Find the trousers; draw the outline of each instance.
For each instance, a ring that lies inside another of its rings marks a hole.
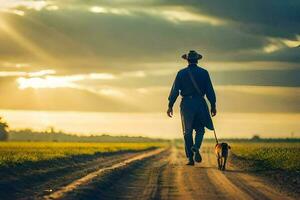
[[[199,150],[201,146],[203,139],[205,131],[205,126],[203,122],[203,110],[200,101],[201,101],[200,97],[198,98],[183,98],[180,105],[180,109],[181,117],[183,132],[185,147],[185,151],[186,155],[189,159],[193,159],[193,154],[192,147]],[[195,136],[193,139],[193,132],[195,129]]]

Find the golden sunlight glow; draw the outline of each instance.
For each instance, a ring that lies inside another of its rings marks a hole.
[[[132,77],[143,78],[147,76],[146,72],[141,70],[137,71],[135,71],[125,72],[121,74],[121,76],[126,77]]]
[[[289,47],[292,47],[290,48],[295,47],[296,47],[300,45],[300,36],[296,37],[299,39],[297,40],[293,40],[283,39],[282,42]]]
[[[94,6],[90,8],[90,11],[96,13],[108,13],[108,10],[106,8],[98,6]]]
[[[26,72],[16,71],[0,71],[0,77],[4,77],[15,76],[25,76],[28,74]]]
[[[20,16],[24,16],[25,14],[25,12],[24,11],[15,9],[16,10],[11,10],[11,12],[15,14]]]
[[[221,3],[202,3],[183,1],[141,0],[0,0],[0,91],[2,95],[0,101],[0,116],[6,120],[12,128],[21,128],[44,129],[50,126],[72,133],[88,133],[122,134],[171,138],[182,137],[182,129],[180,121],[180,95],[174,105],[174,119],[168,118],[165,112],[168,106],[168,99],[176,74],[189,63],[180,56],[193,49],[204,55],[198,65],[209,72],[216,95],[218,114],[213,120],[221,137],[250,137],[255,134],[259,134],[263,137],[288,137],[292,131],[300,136],[300,97],[299,66],[300,32],[295,27],[300,24],[292,12],[287,15],[285,11],[290,5],[280,4],[282,11],[277,11],[277,7],[270,4],[269,11],[279,15],[267,20],[262,19],[269,14],[263,12],[264,3],[253,2],[258,11],[243,13],[244,5],[226,5]],[[213,137],[213,133],[208,130],[205,137]],[[282,27],[277,26],[277,17],[282,23]]]
[[[26,68],[30,66],[30,64],[26,63],[17,63],[7,62],[3,62],[0,64],[4,67],[11,68],[18,68],[18,69],[22,68]]]
[[[48,75],[54,74],[57,72],[54,70],[42,70],[40,71],[32,72],[16,71],[0,71],[0,77],[19,76],[23,76],[36,77]]]
[[[2,31],[6,33],[14,40],[24,48],[29,51],[31,52],[38,57],[44,60],[44,61],[48,61],[52,60],[52,57],[45,52],[44,49],[40,48],[39,46],[35,44],[31,41],[23,36],[22,34],[17,31],[7,23],[6,23],[5,19],[1,18],[0,19],[0,31]]]
[[[30,72],[29,71],[28,76],[33,77],[42,76],[54,74],[57,72],[54,70],[42,70],[40,71],[34,72]]]
[[[287,47],[290,48],[296,47],[300,45],[300,36],[297,36],[297,40],[282,39],[274,38],[268,38],[268,39],[270,43],[263,48],[263,51],[267,53],[271,53]]]
[[[5,12],[12,13],[20,16],[24,16],[25,15],[25,11],[21,9],[17,9],[20,7],[24,7],[27,9],[31,9],[39,11],[45,8],[48,10],[56,10],[59,8],[56,6],[49,6],[48,7],[49,3],[43,0],[32,1],[28,0],[0,0],[0,11]],[[55,8],[56,7],[58,8]]]
[[[107,73],[91,73],[90,75],[89,73],[89,78],[92,79],[97,79],[108,80],[115,79],[116,77],[115,75]]]
[[[20,77],[22,78],[18,78],[17,81],[19,85],[19,89],[33,88],[37,89],[38,88],[53,88],[70,87],[75,87],[77,86],[67,79],[51,77],[41,78],[37,77],[31,78],[26,78]]]
[[[266,46],[263,48],[263,51],[267,53],[271,53],[276,51],[280,49],[282,47],[280,45],[276,44],[270,44]]]
[[[196,14],[183,9],[177,10],[169,9],[171,10],[163,10],[156,13],[156,14],[161,15],[165,18],[169,20],[174,22],[187,21],[195,21],[205,23],[207,23],[215,26],[224,24],[224,22],[219,19],[208,16],[202,15],[198,13]]]
[[[90,12],[97,13],[109,14],[122,15],[129,15],[131,14],[129,10],[118,8],[101,7],[99,6],[93,6],[90,8]]]
[[[139,12],[152,15],[159,16],[170,21],[175,23],[179,22],[190,21],[195,21],[205,23],[216,26],[217,25],[221,25],[225,23],[223,20],[209,16],[198,14],[200,13],[194,13],[186,9],[181,8],[177,7],[166,7],[162,9],[156,9],[130,8],[126,9],[120,8],[116,8],[97,6],[94,6],[90,7],[89,11],[95,13],[109,14],[122,15],[130,15],[135,13],[139,13]]]
[[[78,84],[73,83],[77,81],[88,80],[108,80],[117,78],[113,74],[103,73],[80,74],[76,75],[62,76],[49,76],[57,72],[54,70],[41,70],[43,71],[32,72],[26,73],[28,72],[0,72],[0,76],[23,76],[17,79],[18,84],[20,89],[33,88],[59,88],[63,87],[74,88],[80,89],[89,90],[88,88],[82,87]],[[104,89],[99,92],[106,95],[115,96],[120,96],[120,92],[110,89]],[[25,78],[24,76],[28,77],[30,78]]]
[[[201,14],[202,13],[196,13],[187,9],[180,7],[172,6],[174,7],[166,7],[158,9],[157,8],[153,9],[150,9],[138,10],[152,15],[159,16],[165,19],[175,23],[189,21],[194,21],[204,23],[206,23],[214,26],[221,25],[225,24],[225,21],[218,18],[213,17]]]
[[[120,91],[115,89],[109,88],[103,88],[105,89],[100,89],[99,92],[101,94],[109,96],[118,97],[125,97],[126,95]]]
[[[42,0],[35,0],[37,1],[29,0],[8,0],[10,1],[4,0],[0,0],[0,9],[6,9],[13,8],[21,6],[27,7],[25,8],[30,9],[40,10],[47,6],[49,4],[46,1]]]
[[[13,125],[13,128],[22,129],[20,128],[30,127],[36,130],[44,130],[50,126],[55,126],[56,129],[72,133],[89,134],[94,134],[101,133],[105,131],[112,135],[118,135],[123,134],[133,136],[143,135],[144,136],[170,138],[180,138],[182,135],[179,113],[175,113],[173,120],[168,119],[164,113],[112,113],[90,112],[61,112],[6,110],[0,110],[4,114],[9,123]],[[300,129],[299,124],[299,120],[300,114],[276,113],[221,113],[214,119],[218,127],[218,133],[223,137],[251,137],[255,134],[259,134],[265,137],[286,137],[291,131],[295,131],[298,137]],[[209,138],[213,137],[213,132],[207,131],[204,137]]]

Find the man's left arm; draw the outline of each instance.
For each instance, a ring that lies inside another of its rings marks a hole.
[[[209,100],[211,107],[211,112],[212,116],[215,116],[217,112],[216,109],[216,97],[215,93],[210,77],[209,73],[207,71],[207,78],[208,76],[207,80],[206,95],[208,100]]]

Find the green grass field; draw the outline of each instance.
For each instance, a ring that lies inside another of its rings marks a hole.
[[[239,158],[245,159],[250,161],[254,161],[258,164],[254,166],[258,169],[279,169],[293,171],[300,171],[300,162],[299,158],[300,154],[300,143],[254,143],[248,142],[250,143],[230,143],[232,148],[231,152]]]
[[[33,162],[67,157],[79,155],[92,155],[96,153],[125,151],[130,150],[142,150],[154,147],[162,146],[167,144],[157,142],[157,143],[146,142],[144,143],[81,143],[71,142],[67,143],[53,142],[0,142],[0,166],[5,166],[19,164],[27,161],[31,161]],[[273,143],[237,142],[231,142],[230,144],[232,148],[231,152],[238,158],[242,159],[245,161],[254,161],[259,165],[254,165],[259,169],[279,169],[295,171],[300,171],[300,164],[299,160],[300,150],[300,143]]]
[[[26,161],[39,161],[48,160],[79,155],[91,155],[97,153],[108,152],[112,152],[132,150],[142,150],[165,145],[164,143],[107,143],[76,143],[72,142],[68,143],[44,142],[0,142],[0,166],[13,165],[22,163]]]

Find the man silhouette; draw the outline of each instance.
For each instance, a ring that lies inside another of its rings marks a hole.
[[[180,110],[183,130],[185,145],[185,149],[186,155],[189,160],[188,165],[194,165],[194,160],[197,162],[201,162],[202,158],[199,151],[201,146],[205,130],[205,127],[211,130],[214,129],[212,121],[210,115],[215,116],[217,112],[216,109],[216,98],[215,94],[210,78],[208,71],[202,68],[197,65],[202,56],[195,51],[191,50],[188,54],[184,54],[182,58],[188,61],[188,66],[182,69],[178,72],[174,82],[168,99],[169,103],[167,113],[169,117],[173,117],[173,106],[179,94],[183,97],[180,106]],[[211,105],[211,109],[210,113],[204,97],[206,96]],[[193,138],[193,130],[197,131],[196,132],[195,137],[195,144]]]

